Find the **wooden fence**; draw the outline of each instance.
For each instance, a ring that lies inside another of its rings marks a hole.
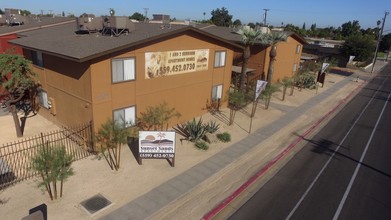
[[[0,189],[12,184],[32,177],[39,174],[31,169],[31,160],[37,153],[42,146],[46,146],[50,147],[57,146],[64,146],[67,153],[72,155],[74,161],[82,159],[90,155],[94,154],[94,148],[92,130],[92,123],[91,122],[75,127],[70,128],[64,127],[59,130],[46,133],[41,133],[39,135],[18,140],[14,142],[5,144],[0,148]]]

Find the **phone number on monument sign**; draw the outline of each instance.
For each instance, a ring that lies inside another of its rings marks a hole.
[[[140,156],[142,158],[167,158],[169,159],[174,158],[174,154],[168,153],[141,153]]]

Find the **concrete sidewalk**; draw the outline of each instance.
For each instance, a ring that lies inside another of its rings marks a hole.
[[[200,219],[233,192],[247,178],[257,170],[266,165],[288,145],[292,140],[309,126],[308,122],[315,121],[307,119],[312,113],[316,117],[320,117],[337,104],[337,97],[341,95],[345,98],[345,103],[356,92],[358,87],[346,87],[358,78],[356,77],[369,79],[370,75],[368,73],[356,71],[355,74],[340,81],[325,91],[313,97],[304,103],[296,107],[288,108],[284,108],[285,113],[271,124],[255,131],[240,141],[226,148],[220,152],[171,179],[163,183],[157,187],[102,218],[105,219]],[[320,106],[323,108],[321,115],[316,115],[312,110]],[[282,143],[277,148],[270,148],[277,142]],[[272,106],[279,108],[278,103],[272,103]],[[272,170],[268,175],[277,172]],[[257,163],[252,164],[256,159]],[[341,104],[338,108],[342,108]]]

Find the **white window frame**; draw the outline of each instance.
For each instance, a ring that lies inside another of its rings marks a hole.
[[[212,88],[211,100],[214,101],[218,100],[219,99],[221,100],[222,99],[222,95],[223,85],[221,84],[217,85],[214,85]]]
[[[295,72],[297,71],[297,63],[294,63],[293,66],[293,70],[292,68],[293,72]]]
[[[296,54],[299,54],[301,49],[301,45],[297,45],[296,50]]]
[[[41,90],[38,94],[39,100],[39,104],[43,107],[47,109],[49,109],[49,105],[48,96],[47,92],[43,90]]]
[[[215,54],[214,66],[215,68],[218,67],[224,67],[226,63],[226,59],[227,51],[216,51]]]
[[[42,52],[38,51],[32,51],[31,53],[32,59],[32,63],[37,66],[42,67],[43,67],[43,57]]]
[[[112,70],[112,83],[117,83],[127,81],[135,80],[136,74],[136,61],[134,57],[132,58],[120,58],[112,59],[112,64],[111,62]]]
[[[126,127],[131,127],[129,126],[135,125],[136,121],[136,106],[129,106],[129,107],[113,110],[113,121],[116,121],[120,123]]]

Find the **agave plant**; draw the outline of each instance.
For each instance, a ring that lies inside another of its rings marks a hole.
[[[218,124],[214,121],[210,121],[204,125],[206,130],[208,130],[206,131],[212,134],[214,133],[218,130],[220,125]]]

